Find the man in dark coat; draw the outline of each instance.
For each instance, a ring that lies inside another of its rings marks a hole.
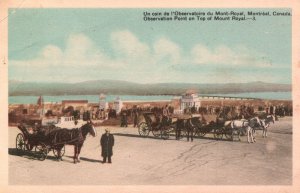
[[[127,107],[125,111],[123,108],[120,114],[121,114],[121,125],[119,126],[123,127],[127,127],[128,125],[127,117],[128,113],[127,115],[128,111],[127,113]]]
[[[114,136],[111,134],[110,133],[109,129],[105,129],[106,132],[102,135],[100,142],[102,150],[102,154],[101,154],[103,158],[103,162],[101,163],[106,163],[106,159],[108,158],[108,163],[112,163],[111,161],[111,157],[113,154],[113,149],[112,151],[114,144]]]
[[[135,109],[133,113],[133,123],[134,123],[133,127],[137,127],[138,123],[138,113],[136,109]]]

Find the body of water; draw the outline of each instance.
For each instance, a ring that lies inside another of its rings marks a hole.
[[[247,93],[225,94],[217,94],[205,95],[208,96],[220,96],[231,97],[252,98],[269,99],[286,100],[290,100],[292,99],[291,92],[258,92],[254,93]],[[175,97],[171,95],[152,95],[147,96],[127,95],[107,95],[106,97],[106,101],[110,102],[115,100],[118,96],[122,101],[151,101],[166,100],[170,100]],[[88,100],[90,104],[91,103],[98,103],[99,101],[99,95],[66,95],[62,96],[43,96],[44,100],[44,102],[60,102],[63,100]],[[9,104],[36,104],[39,97],[40,96],[9,96]]]
[[[113,101],[118,97],[123,101],[139,101],[166,100],[170,100],[175,96],[165,95],[159,95],[147,96],[127,95],[106,95],[106,101],[109,102]],[[99,95],[66,95],[62,96],[43,96],[44,102],[60,102],[63,100],[88,100],[89,103],[98,103],[99,101]],[[39,97],[40,96],[9,96],[9,104],[36,104]]]
[[[277,100],[292,100],[292,93],[290,92],[254,92],[250,93],[244,93],[226,94],[212,94],[207,96],[218,96],[233,97],[250,98],[266,99]]]

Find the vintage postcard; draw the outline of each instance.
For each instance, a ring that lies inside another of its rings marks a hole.
[[[280,2],[271,6],[270,1],[255,3],[214,4],[210,2],[195,3],[176,1],[173,6],[163,3],[126,1],[122,2],[79,2],[59,1],[51,3],[43,1],[8,1],[1,4],[1,27],[3,32],[1,44],[1,114],[2,135],[1,140],[1,175],[2,180],[0,192],[42,191],[46,192],[95,191],[132,192],[179,192],[183,191],[196,192],[204,191],[215,192],[296,192],[300,190],[297,181],[299,174],[299,135],[297,131],[299,111],[297,74],[299,70],[299,32],[295,32],[299,26],[299,12],[296,8],[298,1],[288,3]]]

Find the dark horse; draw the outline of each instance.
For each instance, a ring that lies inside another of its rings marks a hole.
[[[58,160],[62,160],[61,154],[61,150],[65,144],[74,146],[74,155],[73,159],[75,164],[78,162],[80,162],[78,158],[79,155],[84,142],[88,133],[90,133],[94,138],[96,135],[96,131],[92,123],[93,122],[87,122],[86,124],[79,128],[69,129],[61,129],[55,130],[50,133],[49,134],[48,139],[50,143],[54,144],[54,146],[58,153]]]
[[[187,140],[188,142],[191,137],[191,141],[193,141],[194,133],[197,133],[198,129],[202,126],[202,121],[201,123],[200,117],[190,117],[192,118],[183,119],[179,119],[177,120],[176,129],[176,139],[179,139],[181,134],[181,130],[185,129],[186,130]]]

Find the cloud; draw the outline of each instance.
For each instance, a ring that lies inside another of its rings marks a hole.
[[[159,40],[155,42],[153,46],[155,59],[158,63],[163,62],[168,62],[168,61],[172,64],[176,64],[180,63],[182,58],[181,55],[181,50],[179,46],[175,43],[165,38],[160,38]]]
[[[263,54],[247,48],[243,46],[237,46],[233,48],[223,45],[219,45],[213,48],[209,48],[201,44],[196,44],[192,49],[191,51],[192,63],[197,64],[215,64],[231,66],[248,66],[265,67],[270,66],[270,61],[266,60],[267,57]]]
[[[110,33],[110,40],[112,51],[111,53],[105,53],[100,45],[96,45],[89,37],[84,34],[71,34],[66,41],[64,50],[55,45],[46,45],[40,52],[36,58],[30,60],[16,61],[12,61],[13,65],[29,65],[40,68],[44,67],[53,66],[93,66],[109,68],[117,68],[144,67],[156,65],[156,67],[180,64],[187,65],[193,64],[202,65],[208,65],[212,64],[217,65],[223,64],[229,66],[248,66],[246,65],[265,67],[271,64],[266,60],[264,55],[242,46],[236,46],[235,48],[231,48],[225,45],[219,45],[213,48],[209,48],[201,44],[197,44],[193,46],[189,54],[185,57],[182,56],[182,48],[174,42],[164,37],[162,37],[151,44],[144,43],[128,30],[123,30]]]
[[[126,30],[122,30],[124,31],[119,31],[111,33],[111,44],[113,49],[115,53],[114,54],[116,57],[116,59],[120,59],[124,61],[128,64],[137,64],[142,62],[151,60],[150,52],[150,48],[147,44],[142,42],[133,34],[130,31]]]
[[[38,80],[51,81],[54,79],[58,81],[77,81],[95,79],[110,79],[127,80],[137,82],[220,82],[226,81],[233,82],[243,79],[245,73],[249,71],[249,66],[253,68],[270,66],[263,53],[259,53],[244,46],[235,46],[231,47],[224,45],[218,45],[212,48],[198,43],[192,46],[191,50],[183,50],[182,47],[175,42],[165,37],[161,37],[153,42],[144,42],[129,30],[113,31],[108,38],[111,47],[105,52],[101,45],[97,44],[85,34],[71,34],[66,40],[63,48],[50,44],[43,47],[34,59],[26,60],[13,60],[9,61],[10,71],[10,78],[25,80]],[[268,77],[261,74],[263,73],[254,73],[249,80],[257,80],[257,77]],[[237,71],[232,69],[245,66],[247,66],[247,71]]]
[[[30,60],[15,60],[11,61],[11,66],[29,66],[35,68],[45,68],[45,69],[53,67],[80,67],[78,66],[91,67],[96,66],[100,67],[113,68],[121,64],[116,61],[112,61],[110,57],[102,51],[102,49],[94,44],[94,43],[90,38],[83,34],[71,34],[66,41],[65,45],[65,49],[63,50],[59,47],[55,45],[47,45],[38,53],[37,57]]]
[[[45,46],[41,53],[41,58],[42,58],[55,61],[56,62],[60,61],[62,59],[63,55],[63,54],[62,50],[58,47],[53,45],[49,45]]]

